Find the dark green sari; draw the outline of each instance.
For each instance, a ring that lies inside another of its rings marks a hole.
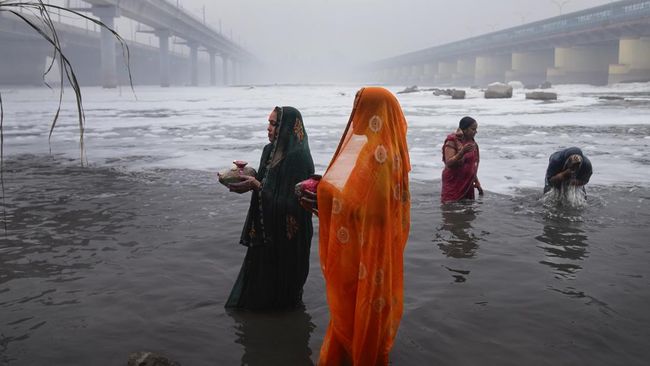
[[[300,112],[293,107],[282,107],[278,136],[274,143],[267,144],[263,151],[256,179],[263,183],[261,191],[254,191],[241,237],[240,243],[248,248],[240,273],[225,306],[229,308],[262,309],[286,309],[298,307],[302,302],[302,289],[308,275],[310,246],[313,232],[311,214],[301,207],[294,192],[294,186],[314,173],[314,167],[308,144],[308,140]]]

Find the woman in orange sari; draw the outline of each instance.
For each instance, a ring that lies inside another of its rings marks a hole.
[[[389,353],[401,319],[403,302],[403,253],[409,233],[410,221],[410,203],[408,179],[410,164],[406,138],[407,124],[399,104],[394,95],[382,88],[370,87],[361,89],[357,94],[354,107],[343,136],[335,154],[317,189],[317,203],[320,226],[319,248],[321,265],[326,284],[327,298],[330,309],[330,322],[321,348],[319,365],[387,365]]]

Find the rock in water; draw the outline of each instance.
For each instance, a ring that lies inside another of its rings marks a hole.
[[[451,95],[452,99],[465,99],[466,92],[463,90],[453,90]]]
[[[512,86],[502,83],[490,83],[484,95],[485,99],[502,98],[511,98],[513,90]]]
[[[418,92],[419,90],[417,85],[413,85],[413,86],[408,87],[401,91],[397,92],[397,94],[401,94],[408,93]]]
[[[134,352],[129,355],[128,360],[128,366],[181,366],[180,364],[165,357],[159,354],[154,353],[150,352]]]
[[[557,100],[557,93],[551,92],[543,92],[538,91],[534,92],[525,93],[526,99],[539,100]]]

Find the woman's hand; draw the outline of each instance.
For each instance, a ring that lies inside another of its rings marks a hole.
[[[570,169],[566,169],[558,173],[550,178],[549,181],[552,185],[557,186],[561,185],[563,181],[570,180],[574,172],[573,173]]]
[[[478,191],[479,195],[483,196],[484,194],[482,187],[477,177],[474,182],[474,189],[475,187]]]
[[[306,210],[317,216],[318,216],[317,195],[316,193],[313,193],[309,191],[305,190],[302,195],[299,199],[300,205]]]
[[[228,187],[231,192],[242,194],[252,190],[256,190],[256,191],[261,189],[261,184],[255,177],[251,176],[240,176],[240,182],[236,183],[229,184]]]
[[[475,149],[475,144],[471,143],[469,143],[464,145],[463,146],[460,150],[460,151],[462,154],[463,155]]]

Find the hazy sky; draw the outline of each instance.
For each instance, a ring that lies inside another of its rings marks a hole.
[[[234,0],[178,0],[183,8],[198,16],[202,16],[202,10],[205,5],[206,21],[219,30],[219,19],[224,33],[228,36],[232,29],[233,38],[266,62],[278,73],[292,71],[299,74],[322,73],[345,65],[375,60],[481,34],[559,15],[561,6],[563,14],[612,2],[605,0]]]

